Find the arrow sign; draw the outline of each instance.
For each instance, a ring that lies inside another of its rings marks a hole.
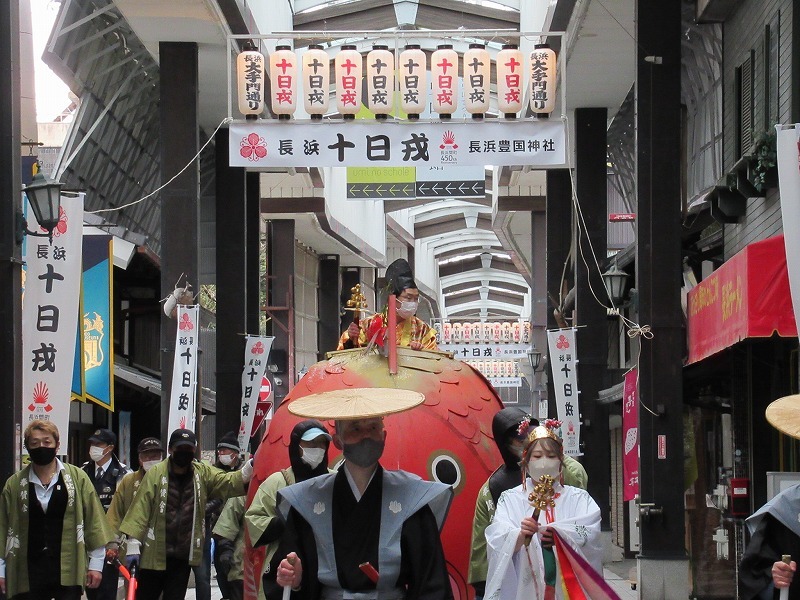
[[[416,193],[417,197],[426,198],[435,197],[439,198],[478,197],[483,197],[485,194],[485,180],[461,180],[457,181],[439,182],[441,181],[421,181],[417,183]]]

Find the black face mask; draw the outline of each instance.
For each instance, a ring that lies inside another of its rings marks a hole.
[[[56,456],[57,449],[54,447],[39,447],[37,448],[27,449],[31,460],[35,465],[42,466],[52,463]]]
[[[194,452],[190,451],[173,451],[171,457],[173,462],[176,466],[181,467],[185,467],[191,464],[195,457]]]
[[[346,460],[360,467],[365,468],[373,465],[378,462],[384,451],[384,441],[376,441],[372,439],[366,438],[354,444],[345,444],[343,447],[343,454]]]

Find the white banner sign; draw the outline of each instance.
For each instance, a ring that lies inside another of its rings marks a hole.
[[[455,358],[462,360],[481,359],[514,359],[527,358],[527,352],[531,349],[530,345],[520,344],[439,344],[439,350],[446,352],[452,352]]]
[[[780,201],[788,275],[796,322],[800,325],[800,123],[793,126],[777,126],[777,159],[780,193]]]
[[[168,428],[168,436],[176,429],[188,429],[196,432],[196,382],[198,358],[199,334],[199,305],[177,305],[177,330],[171,389]]]
[[[402,166],[425,167],[435,165],[460,166],[509,165],[529,165],[533,167],[560,167],[566,164],[566,125],[562,120],[510,121],[493,119],[478,123],[472,121],[443,123],[384,122],[361,120],[348,123],[334,122],[308,123],[294,122],[282,123],[272,120],[235,122],[230,125],[229,149],[230,166],[250,168],[267,167],[333,167]]]
[[[238,433],[238,441],[239,447],[242,452],[246,451],[256,414],[256,410],[263,378],[274,337],[247,336],[244,357],[244,366],[242,376],[242,391],[240,417],[240,427]]]
[[[557,408],[557,417],[562,423],[561,429],[565,454],[572,456],[577,456],[581,455],[579,444],[580,440],[580,430],[579,393],[577,379],[577,356],[575,334],[575,329],[561,329],[552,331],[547,331],[548,347]]]
[[[50,420],[59,428],[62,455],[68,453],[70,400],[77,335],[82,266],[82,239],[84,194],[76,194],[61,195],[60,220],[54,230],[52,243],[45,237],[26,236],[23,251],[25,270],[22,319],[23,376],[22,386],[22,428],[35,419]],[[29,231],[42,232],[32,210],[27,205],[26,216]]]
[[[518,388],[522,386],[522,377],[492,377],[487,379],[494,388]]]

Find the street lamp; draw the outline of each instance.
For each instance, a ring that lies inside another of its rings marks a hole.
[[[606,272],[602,273],[603,282],[609,297],[614,305],[618,305],[624,300],[625,296],[626,279],[630,276],[618,268],[614,262]]]
[[[45,177],[40,171],[32,179],[31,183],[23,187],[37,222],[47,233],[35,232],[28,230],[26,221],[20,212],[19,216],[21,225],[17,240],[20,244],[25,234],[40,237],[48,237],[52,241],[52,233],[60,220],[60,202],[62,183]]]
[[[528,362],[534,374],[541,364],[542,354],[535,346],[531,346],[527,351]]]

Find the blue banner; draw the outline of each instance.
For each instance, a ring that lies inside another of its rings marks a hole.
[[[75,366],[73,370],[73,398],[85,401],[92,401],[110,410],[114,410],[113,339],[112,305],[113,283],[112,236],[104,235],[88,235],[83,237],[83,269],[78,342],[81,346],[80,352],[76,352]]]

